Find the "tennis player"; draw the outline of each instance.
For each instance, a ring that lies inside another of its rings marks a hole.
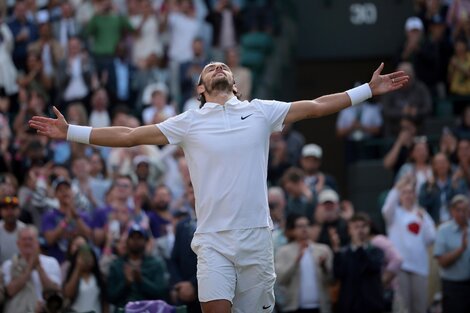
[[[191,246],[198,257],[198,295],[204,313],[238,313],[271,312],[274,307],[273,287],[275,280],[271,231],[271,223],[267,199],[267,168],[270,133],[281,131],[284,124],[293,123],[300,120],[325,116],[362,102],[371,97],[399,89],[408,82],[408,76],[401,72],[382,75],[383,62],[373,74],[370,82],[344,92],[323,96],[313,100],[296,101],[291,103],[261,100],[239,101],[233,75],[229,67],[223,63],[215,62],[209,64],[202,70],[197,88],[202,108],[185,112],[155,125],[148,125],[135,128],[121,127],[92,128],[85,126],[69,125],[62,114],[54,107],[57,119],[35,116],[29,122],[30,127],[36,129],[38,134],[54,139],[65,139],[75,142],[112,147],[129,147],[139,145],[152,145],[175,144],[183,147],[195,193],[196,205],[197,227]]]

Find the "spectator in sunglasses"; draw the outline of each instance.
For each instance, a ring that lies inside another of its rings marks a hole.
[[[18,220],[20,214],[20,210],[18,198],[10,196],[6,196],[0,199],[0,214],[1,218],[0,223],[0,264],[9,259],[14,255],[18,253],[18,248],[16,244],[16,241],[18,230],[24,227],[26,225]]]

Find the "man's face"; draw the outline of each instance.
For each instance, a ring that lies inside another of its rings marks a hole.
[[[149,165],[147,162],[141,162],[136,166],[136,170],[135,170],[137,177],[144,179],[146,179],[150,173],[149,170],[150,170]]]
[[[90,164],[88,160],[83,158],[79,158],[81,159],[76,159],[73,163],[72,168],[73,174],[77,177],[85,177],[89,176],[90,168]]]
[[[165,93],[161,91],[156,91],[152,93],[151,99],[152,105],[157,108],[161,110],[166,106],[167,101],[167,97]]]
[[[302,196],[303,192],[304,182],[302,181],[286,181],[284,184],[284,188],[287,194],[292,197],[297,198]]]
[[[49,38],[51,34],[50,25],[49,23],[44,23],[39,26],[39,34],[41,38]]]
[[[445,175],[449,172],[450,166],[450,164],[447,158],[444,154],[440,153],[435,156],[434,157],[432,163],[433,169],[437,175]]]
[[[171,201],[171,195],[168,189],[162,187],[157,189],[153,198],[153,203],[156,209],[159,210],[167,210]]]
[[[234,80],[233,75],[230,69],[226,64],[218,62],[214,62],[206,66],[203,70],[201,74],[203,84],[198,86],[198,93],[200,94],[204,92],[204,91],[210,94],[214,91],[221,91],[232,92],[233,90]]]
[[[115,185],[116,189],[116,196],[117,196],[122,199],[126,199],[132,195],[133,191],[133,185],[131,181],[129,179],[125,178],[118,178]]]
[[[307,156],[309,157],[302,157],[300,161],[301,162],[301,166],[304,171],[309,174],[312,174],[318,172],[319,169],[321,164],[321,160],[317,158],[312,156]]]
[[[459,226],[463,226],[468,224],[469,212],[469,207],[468,203],[462,202],[460,202],[453,206],[450,211],[452,216],[455,221]]]
[[[69,18],[73,16],[73,10],[71,4],[67,2],[63,2],[61,6],[61,10],[63,18]]]
[[[366,222],[362,221],[353,221],[355,222],[350,222],[348,227],[349,231],[349,234],[353,243],[364,243],[367,239],[369,235],[370,231],[370,227],[369,226]]]
[[[131,254],[138,254],[144,251],[145,249],[146,242],[145,237],[141,234],[137,232],[132,232],[129,236],[127,240],[127,251]]]
[[[56,188],[55,195],[61,205],[69,206],[72,204],[73,200],[73,193],[71,188],[68,184],[62,183],[64,184],[61,184]]]
[[[309,235],[309,228],[310,224],[307,218],[303,217],[299,218],[295,221],[294,236],[297,241],[302,241],[308,239]]]
[[[322,210],[326,222],[332,222],[336,221],[339,217],[339,213],[340,209],[339,204],[338,202],[331,201],[329,200],[318,204],[318,209]]]
[[[232,67],[233,66],[237,66],[239,63],[239,57],[237,52],[233,49],[229,49],[226,53],[226,61],[228,65]]]
[[[6,224],[15,224],[20,214],[20,209],[18,205],[5,205],[0,208],[1,218],[2,216],[2,218]]]
[[[24,2],[18,2],[15,7],[15,11],[14,11],[16,18],[21,19],[25,19],[26,17],[26,6]]]
[[[68,43],[68,50],[70,55],[76,55],[80,53],[81,49],[81,42],[76,38],[71,38]]]
[[[19,233],[18,236],[17,242],[18,248],[21,254],[25,256],[33,254],[39,247],[38,240],[37,242],[37,237],[33,231],[29,230],[24,230]]]

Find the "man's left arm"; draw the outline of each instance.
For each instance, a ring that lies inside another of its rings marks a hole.
[[[292,123],[300,120],[319,117],[335,113],[352,105],[361,103],[371,97],[387,93],[401,88],[407,83],[409,78],[404,72],[400,71],[389,74],[381,75],[384,65],[382,62],[381,64],[373,74],[371,81],[367,84],[351,89],[346,92],[338,93],[322,96],[313,100],[306,100],[293,102],[285,119],[284,124]]]

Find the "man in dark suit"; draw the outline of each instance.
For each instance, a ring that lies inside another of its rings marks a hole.
[[[178,223],[176,227],[175,236],[175,240],[169,267],[170,269],[172,289],[171,294],[173,301],[177,304],[183,304],[187,305],[188,313],[201,313],[201,307],[198,300],[197,285],[197,256],[191,249],[191,243],[196,227],[196,220],[194,216],[194,212],[190,212],[189,216]],[[187,204],[194,210],[195,205],[194,200],[194,193],[192,185],[187,186],[185,196]]]
[[[340,239],[333,227],[330,232],[331,240],[334,253],[334,276],[341,283],[339,298],[337,305],[337,312],[342,313],[378,313],[383,312],[384,307],[383,298],[383,288],[381,278],[383,262],[384,256],[382,250],[370,244],[369,240],[370,226],[370,219],[365,213],[356,213],[348,222],[348,230],[352,242],[348,245],[340,248]]]
[[[124,41],[122,41],[116,46],[115,56],[112,63],[109,66],[104,79],[106,82],[106,88],[110,94],[112,103],[126,103],[131,109],[135,99],[135,89],[132,83],[135,72],[135,68],[129,61],[127,57],[128,53],[126,45]]]

